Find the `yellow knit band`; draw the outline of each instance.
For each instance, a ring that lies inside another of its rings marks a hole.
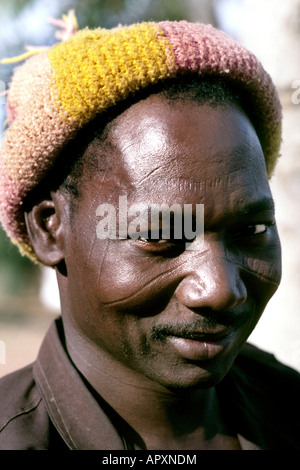
[[[48,54],[53,71],[51,86],[55,104],[65,118],[76,122],[80,127],[88,122],[98,113],[113,105],[136,91],[160,80],[171,76],[170,69],[175,69],[175,63],[170,44],[166,37],[164,42],[160,39],[164,32],[157,26],[150,23],[142,23],[128,28],[111,30],[97,29],[92,31],[87,29],[80,32],[67,43],[55,45]],[[170,56],[173,60],[173,68],[170,67]]]

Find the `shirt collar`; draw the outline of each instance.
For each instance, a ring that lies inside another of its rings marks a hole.
[[[80,374],[76,369],[63,346],[64,342],[62,322],[58,318],[50,327],[42,344],[34,369],[34,376],[45,401],[47,409],[53,423],[70,449],[76,450],[124,450],[126,446],[124,439],[119,435],[112,422],[100,406],[93,394],[89,390]]]

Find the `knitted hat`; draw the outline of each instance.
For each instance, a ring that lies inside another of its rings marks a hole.
[[[87,123],[100,113],[139,90],[165,79],[178,77],[188,73],[202,76],[212,74],[226,77],[249,97],[257,123],[257,131],[263,150],[269,177],[273,170],[278,156],[281,139],[281,108],[276,89],[269,76],[255,56],[222,32],[208,25],[183,21],[177,22],[162,21],[157,23],[147,22],[108,30],[100,28],[93,30],[85,29],[78,32],[71,38],[48,48],[28,59],[14,71],[7,98],[7,111],[9,127],[6,131],[2,144],[0,166],[0,220],[9,237],[19,246],[21,251],[34,258],[24,220],[23,203],[28,194],[38,185],[53,166],[56,159],[67,142]]]

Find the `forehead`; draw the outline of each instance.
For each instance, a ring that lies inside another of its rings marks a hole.
[[[230,203],[244,205],[247,201],[252,202],[257,199],[270,196],[268,178],[261,146],[252,125],[244,113],[234,105],[216,108],[209,105],[186,101],[175,101],[171,103],[159,95],[155,95],[135,104],[116,119],[108,137],[118,161],[112,185],[109,178],[105,190],[114,192],[116,183],[129,198],[171,203],[174,197],[185,199],[186,203],[195,201],[195,196],[201,202],[208,204],[218,195]]]

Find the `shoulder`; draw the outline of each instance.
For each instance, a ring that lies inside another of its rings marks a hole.
[[[259,384],[259,388],[272,391],[272,395],[280,395],[284,394],[290,396],[292,395],[299,396],[300,386],[300,376],[299,372],[277,360],[274,355],[262,350],[251,344],[246,343],[236,360],[233,369],[241,378],[249,384],[249,380],[254,386]]]
[[[36,385],[32,372],[33,366],[31,365],[3,377],[0,381],[0,450],[45,449],[47,445],[49,430],[49,421],[42,397]]]
[[[230,405],[231,413],[231,419],[234,419],[235,425],[243,436],[259,445],[262,449],[275,450],[300,450],[299,442],[300,428],[299,398],[300,392],[300,374],[295,370],[283,364],[272,355],[250,344],[246,344],[237,358],[231,370],[220,385],[220,391],[223,398],[224,407]]]

